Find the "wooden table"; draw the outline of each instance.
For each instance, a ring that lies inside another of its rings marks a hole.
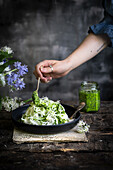
[[[40,170],[54,170],[63,169],[68,170],[68,169],[72,170],[79,169],[88,169],[93,170],[91,169],[104,170],[109,170],[113,169],[113,101],[105,101],[101,103],[101,107],[98,113],[92,113],[82,114],[81,118],[89,124],[90,124],[90,131],[87,135],[89,141],[85,143],[77,142],[63,143],[59,142],[43,143],[26,143],[18,145],[13,143],[12,139],[13,129],[14,128],[11,119],[11,113],[3,111],[0,114],[0,137],[1,135],[0,142],[0,170],[10,169],[13,170],[37,169]],[[72,102],[68,102],[69,105],[74,103]]]

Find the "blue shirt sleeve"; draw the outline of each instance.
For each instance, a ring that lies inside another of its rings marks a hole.
[[[109,46],[112,47],[113,47],[113,0],[104,0],[103,4],[104,8],[104,19],[99,23],[91,26],[90,29],[94,34],[104,34],[104,33],[108,35],[110,39],[110,43],[111,42]]]

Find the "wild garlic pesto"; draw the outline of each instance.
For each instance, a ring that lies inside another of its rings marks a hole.
[[[38,125],[54,125],[61,124],[69,122],[69,120],[68,116],[65,111],[65,108],[61,105],[59,101],[56,101],[56,102],[52,100],[48,99],[48,97],[39,98],[37,91],[34,91],[32,96],[33,102],[30,103],[30,105],[23,116],[22,115],[21,121],[27,124]]]
[[[81,86],[79,92],[79,102],[85,102],[86,105],[85,106],[82,111],[87,112],[95,112],[99,110],[100,106],[100,91],[97,83],[95,82],[85,81],[81,83]]]

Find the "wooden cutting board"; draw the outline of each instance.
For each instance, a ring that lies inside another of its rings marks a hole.
[[[82,142],[88,142],[88,140],[85,133],[81,133],[81,134],[76,132],[74,128],[66,132],[55,134],[44,135],[36,134],[31,134],[20,130],[16,128],[14,128],[13,135],[13,142],[18,144],[25,143],[40,142],[79,142],[77,141]]]

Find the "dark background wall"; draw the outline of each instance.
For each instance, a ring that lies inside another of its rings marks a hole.
[[[31,0],[0,0],[0,47],[7,45],[13,49],[15,58],[19,59],[23,64],[27,64],[29,69],[29,73],[25,76],[26,87],[24,90],[14,93],[10,93],[11,96],[18,96],[24,99],[30,98],[33,92],[36,88],[37,82],[33,74],[34,66],[39,62],[46,59],[56,59],[61,60],[67,57],[80,43],[85,37],[88,33],[88,28],[90,25],[98,23],[103,17],[103,9],[100,1],[96,0]],[[59,79],[56,79],[47,84],[40,84],[40,89],[39,93],[40,97],[47,96],[52,99],[57,100],[57,99],[64,100],[71,100],[78,101],[78,90],[80,83],[84,80],[92,80],[98,82],[101,90],[101,100],[113,100],[113,49],[108,47],[94,58],[80,66],[64,77]],[[7,88],[1,90],[1,93],[7,93]]]

